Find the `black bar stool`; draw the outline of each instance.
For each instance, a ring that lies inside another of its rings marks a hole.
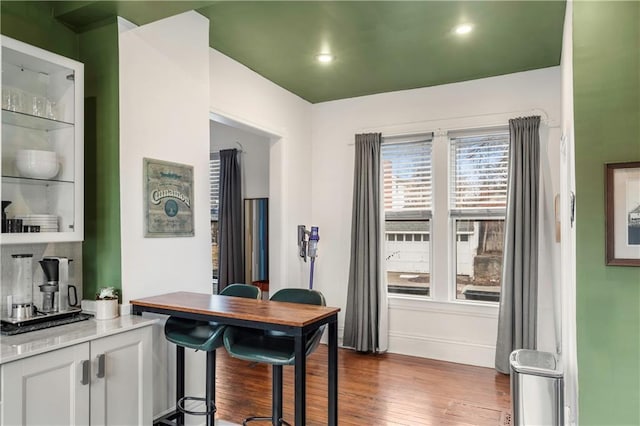
[[[207,415],[207,426],[214,426],[215,402],[215,369],[216,349],[223,345],[223,336],[226,326],[214,322],[194,320],[172,316],[167,319],[164,330],[166,339],[176,345],[176,410],[156,420],[156,425],[184,425],[184,414],[195,415]],[[184,361],[185,348],[206,351],[206,381],[205,398],[184,396],[184,374],[185,370]],[[230,284],[219,293],[220,295],[259,299],[262,293],[258,287],[244,284]],[[185,401],[201,401],[205,403],[205,411],[193,411],[185,408]]]
[[[272,364],[272,412],[270,417],[251,416],[243,419],[243,426],[252,421],[270,421],[274,426],[291,425],[282,419],[282,374],[284,365],[293,365],[295,361],[295,349],[294,338],[283,332],[276,331],[260,330],[228,326],[224,334],[224,344],[227,351],[232,357],[252,362],[259,362]],[[275,293],[270,300],[275,301],[298,303],[326,306],[325,298],[319,291],[299,288],[286,288]],[[318,346],[325,327],[324,325],[307,336],[305,356],[311,354]]]

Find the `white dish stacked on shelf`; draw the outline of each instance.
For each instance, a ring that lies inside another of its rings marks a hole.
[[[18,219],[22,219],[23,225],[36,226],[40,226],[40,232],[58,232],[59,229],[58,224],[58,218],[56,215],[46,214],[29,214],[27,215],[16,215],[15,218]]]

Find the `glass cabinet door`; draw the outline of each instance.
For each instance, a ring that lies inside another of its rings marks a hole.
[[[83,237],[83,202],[82,198],[83,184],[82,89],[83,67],[80,63],[6,37],[2,37],[2,133],[0,170],[2,175],[1,196],[4,210],[0,240],[3,244],[70,241],[81,241]]]

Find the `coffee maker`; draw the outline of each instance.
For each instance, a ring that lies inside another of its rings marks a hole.
[[[73,260],[62,257],[45,257],[39,262],[42,268],[47,282],[39,286],[42,296],[42,302],[40,311],[45,314],[50,314],[60,312],[79,311],[78,304],[77,291],[76,287],[68,283],[68,264]]]

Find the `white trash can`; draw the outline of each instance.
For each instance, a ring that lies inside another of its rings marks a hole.
[[[562,426],[564,422],[563,374],[555,354],[534,350],[520,349],[512,352],[510,356],[512,410],[513,416],[513,426]]]

